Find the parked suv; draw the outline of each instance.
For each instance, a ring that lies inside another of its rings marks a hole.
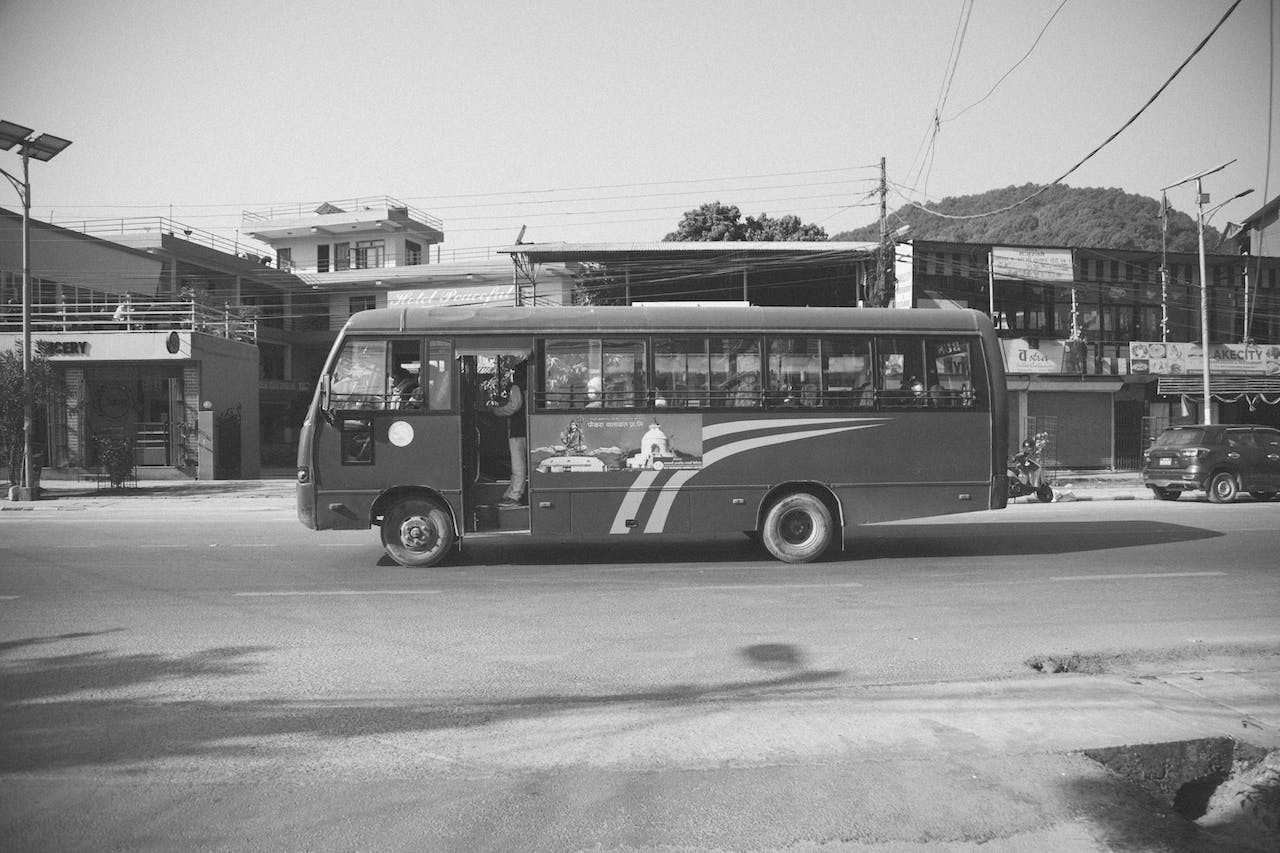
[[[1212,503],[1232,502],[1240,492],[1247,492],[1257,500],[1272,500],[1280,491],[1280,430],[1255,425],[1218,424],[1214,425],[1177,426],[1165,430],[1147,451],[1143,472],[1143,482],[1161,500],[1176,500],[1184,491],[1205,490]]]

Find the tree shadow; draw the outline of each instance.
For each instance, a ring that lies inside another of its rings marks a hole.
[[[92,652],[0,661],[0,766],[8,772],[33,772],[89,766],[113,766],[175,758],[260,756],[273,747],[262,740],[297,735],[343,740],[376,735],[472,729],[500,722],[536,719],[601,707],[640,706],[666,707],[750,701],[774,702],[792,690],[829,682],[844,675],[842,671],[807,668],[800,650],[780,643],[743,648],[738,654],[762,672],[761,677],[701,684],[673,683],[640,690],[589,694],[537,693],[474,701],[433,698],[411,701],[317,701],[282,697],[250,700],[169,700],[162,695],[139,697],[136,688],[191,679],[224,678],[259,671],[266,663],[251,659],[271,650],[264,647],[215,648],[184,656]],[[133,695],[103,698],[102,691],[124,688]]]

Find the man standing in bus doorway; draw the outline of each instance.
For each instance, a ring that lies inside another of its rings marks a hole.
[[[527,362],[520,360],[511,368],[512,377],[506,402],[491,410],[494,414],[506,418],[507,422],[511,469],[510,482],[498,505],[506,507],[526,506],[527,466],[527,427],[524,407],[527,367]]]

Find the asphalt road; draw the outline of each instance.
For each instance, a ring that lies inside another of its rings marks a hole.
[[[1197,736],[1196,727],[1253,724],[1252,739],[1275,747],[1280,661],[1280,503],[1129,502],[1016,505],[1002,512],[865,528],[851,552],[798,568],[771,561],[744,539],[644,543],[470,542],[460,562],[430,571],[402,569],[383,558],[374,531],[313,533],[301,527],[287,504],[166,499],[70,510],[0,513],[0,790],[4,791],[0,838],[8,849],[550,850],[613,849],[961,850],[983,841],[985,850],[1214,849],[1220,841],[1159,810],[1072,750],[1155,737]],[[1217,698],[1194,720],[1178,674],[1247,672],[1263,695],[1243,710]],[[1047,676],[1028,665],[1074,653],[1104,674]]]

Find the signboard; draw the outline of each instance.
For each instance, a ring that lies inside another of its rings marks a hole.
[[[1049,281],[1070,282],[1074,281],[1072,255],[1070,250],[992,247],[992,274],[996,278],[1036,281]]]
[[[387,307],[416,306],[432,307],[484,305],[494,303],[514,306],[516,302],[514,282],[506,284],[472,287],[446,287],[392,291],[387,294]]]
[[[1199,374],[1203,372],[1202,346],[1197,343],[1167,342],[1136,342],[1130,342],[1130,371],[1135,374],[1170,375]],[[1210,348],[1209,367],[1211,373],[1241,376],[1280,376],[1280,345],[1211,344]]]
[[[1040,340],[1034,348],[1026,339],[1002,339],[1001,342],[1007,374],[1046,374],[1077,373],[1082,372],[1065,340]]]
[[[909,309],[915,307],[914,297],[913,274],[914,265],[912,244],[908,243],[895,246],[894,265],[895,282],[892,307]]]

